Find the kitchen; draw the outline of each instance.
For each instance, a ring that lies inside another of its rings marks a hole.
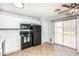
[[[21,24],[33,24],[40,25],[41,26],[40,22],[38,18],[34,18],[28,17],[20,16],[13,14],[5,12],[0,12],[1,13],[0,16],[1,20],[0,21],[1,21],[0,28],[0,36],[1,40],[5,40],[5,45],[4,43],[5,47],[4,50],[5,48],[5,54],[9,53],[7,54],[9,54],[13,52],[15,52],[21,50],[21,39],[20,32],[24,31],[28,31],[28,29],[24,29],[26,30],[20,28],[21,26]],[[16,16],[17,16],[17,17],[16,18]],[[40,36],[40,38],[41,38],[41,37]]]

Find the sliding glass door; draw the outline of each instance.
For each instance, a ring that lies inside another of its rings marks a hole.
[[[63,43],[63,22],[56,22],[55,25],[55,43],[60,44],[62,45]]]
[[[55,43],[59,44],[72,48],[76,49],[76,19],[72,19],[74,20],[69,20],[65,21],[55,22]]]
[[[72,20],[64,21],[64,45],[68,47],[75,48],[76,48],[76,20],[74,19]]]

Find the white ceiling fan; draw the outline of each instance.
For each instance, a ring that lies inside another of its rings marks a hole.
[[[18,8],[23,8],[24,6],[24,4],[22,3],[13,3],[13,7],[14,6]]]

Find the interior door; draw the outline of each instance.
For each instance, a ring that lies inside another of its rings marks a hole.
[[[76,20],[74,19],[72,20],[64,21],[64,45],[71,48],[76,48]]]

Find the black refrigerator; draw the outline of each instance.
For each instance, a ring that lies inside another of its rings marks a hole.
[[[36,46],[41,44],[41,26],[39,25],[32,25],[31,28],[32,32],[31,30],[32,38],[32,46]]]

